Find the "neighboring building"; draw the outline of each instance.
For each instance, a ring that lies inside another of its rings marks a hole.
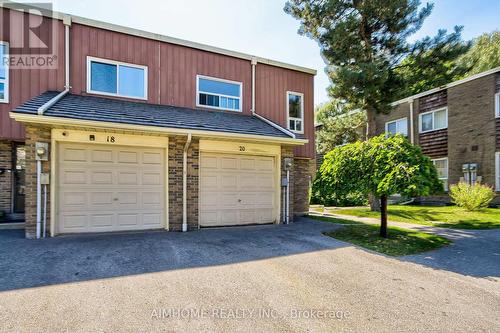
[[[10,219],[25,219],[26,236],[31,238],[43,232],[43,220],[48,234],[134,230],[143,229],[190,230],[205,226],[216,226],[279,223],[294,216],[308,211],[308,191],[312,173],[315,167],[313,93],[314,70],[226,50],[56,12],[55,18],[44,18],[56,24],[53,33],[57,36],[58,66],[53,69],[14,69],[3,63],[0,68],[0,206]],[[7,4],[0,11],[0,17],[9,17],[12,26],[33,15],[21,12],[16,4]],[[4,31],[0,35],[1,51],[7,56],[10,46],[20,43]],[[284,181],[291,160],[289,188]],[[47,25],[41,25],[42,35]],[[42,11],[45,17],[53,14]]]
[[[452,185],[462,180],[470,183],[479,182],[495,187],[496,191],[500,193],[500,67],[491,70],[397,101],[392,104],[394,108],[390,114],[378,114],[377,119],[377,128],[379,133],[400,133],[409,137],[412,143],[421,146],[423,153],[430,157],[433,161],[446,190]],[[422,201],[430,200],[449,201],[449,196],[421,198]],[[495,202],[500,203],[498,196]]]

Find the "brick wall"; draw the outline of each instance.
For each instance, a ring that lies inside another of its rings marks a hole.
[[[463,175],[461,169],[463,163],[478,163],[478,175],[482,177],[483,183],[494,185],[495,165],[495,116],[494,109],[495,75],[491,75],[470,81],[448,89],[448,147],[449,169],[449,183],[453,184],[458,182]]]
[[[183,192],[183,179],[182,175],[183,167],[183,151],[186,140],[186,136],[172,137],[169,140],[169,172],[168,176],[169,186],[169,227],[171,231],[182,231]],[[198,197],[199,193],[198,189],[199,177],[199,139],[193,139],[188,151],[188,173],[187,190],[188,196],[187,200],[188,222],[188,230],[198,229]]]
[[[25,215],[25,234],[27,238],[36,238],[36,192],[37,178],[36,171],[35,148],[35,142],[46,142],[50,143],[51,135],[50,129],[45,127],[40,127],[31,125],[27,125],[25,129],[26,135],[26,164]],[[46,231],[49,235],[50,217],[50,186],[47,189],[47,227]],[[51,147],[49,145],[49,161],[45,162],[42,162],[42,172],[50,172],[50,159],[52,155]]]
[[[0,173],[0,210],[5,214],[11,213],[12,193],[12,184],[13,174],[9,171],[12,167],[12,143],[9,141],[0,141],[0,169],[4,169],[4,173]]]
[[[294,186],[293,199],[293,208],[294,206],[293,214],[297,216],[303,215],[308,213],[309,209],[309,192],[315,169],[315,162],[313,159],[299,158],[294,158],[293,179]]]

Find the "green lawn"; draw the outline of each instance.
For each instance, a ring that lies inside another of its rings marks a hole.
[[[388,217],[389,221],[418,224],[461,229],[483,229],[500,228],[500,209],[488,208],[478,211],[470,212],[455,206],[436,207],[428,206],[412,206],[390,205],[388,209]],[[325,212],[362,217],[367,217],[380,218],[380,213],[371,211],[367,208],[361,208],[333,209],[325,209]]]
[[[451,244],[451,241],[443,237],[435,235],[407,229],[392,227],[388,227],[388,238],[383,238],[379,236],[379,226],[346,220],[309,215],[310,218],[336,223],[344,224],[345,226],[340,229],[327,233],[328,236],[347,242],[352,243],[371,250],[393,256],[398,256],[415,254],[439,248],[445,245]]]

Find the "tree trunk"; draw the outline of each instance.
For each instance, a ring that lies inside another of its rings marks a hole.
[[[376,126],[376,111],[372,108],[371,107],[366,109],[367,117],[366,139],[369,139],[375,136],[376,136],[377,131]],[[375,195],[370,193],[368,197],[369,200],[370,210],[379,212],[380,210],[380,203],[379,199]]]
[[[380,236],[384,238],[387,238],[387,197],[386,195],[382,195],[381,198],[381,219]]]

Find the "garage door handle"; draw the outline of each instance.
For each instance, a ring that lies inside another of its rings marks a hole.
[[[113,201],[118,201],[118,198],[113,198]]]
[[[241,202],[243,200],[239,199],[238,198],[238,202]]]

